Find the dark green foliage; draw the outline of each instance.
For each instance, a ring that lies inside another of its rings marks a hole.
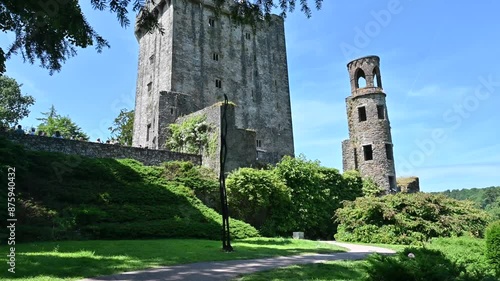
[[[489,277],[493,280],[494,272],[491,266],[488,262],[485,253],[486,244],[484,239],[473,238],[466,236],[461,237],[447,238],[433,238],[429,243],[425,244],[425,247],[443,252],[446,256],[446,257],[465,269],[470,275]],[[488,278],[483,280],[489,280]]]
[[[276,174],[273,170],[258,170],[250,168],[240,168],[230,174],[226,182],[229,208],[231,216],[249,223],[258,229],[265,236],[274,236],[287,230],[288,221],[292,219],[289,211],[292,205],[290,193],[283,181]]]
[[[132,144],[133,131],[134,115],[134,110],[121,109],[119,115],[115,118],[113,122],[113,126],[108,128],[113,136],[112,139],[116,141],[121,145],[131,146]]]
[[[217,175],[212,171],[205,167],[192,165],[194,164],[190,162],[174,161],[164,162],[164,175],[169,181],[173,181],[181,184],[193,190],[196,197],[202,201],[206,205],[218,211],[221,211],[220,202],[219,183]]]
[[[345,202],[344,207],[336,211],[336,220],[339,224],[338,231],[334,238],[344,241],[375,243],[402,244],[414,244],[426,241],[433,237],[444,237],[468,235],[481,237],[488,220],[488,216],[485,212],[475,208],[471,202],[454,200],[441,195],[426,194],[422,193],[408,194],[400,193],[381,197],[368,197],[358,198],[352,202]]]
[[[455,190],[447,190],[439,193],[455,199],[462,200],[469,200],[475,203],[476,206],[487,211],[491,215],[493,220],[497,220],[500,219],[500,186],[495,187],[493,185],[492,187],[482,188],[478,188]]]
[[[262,234],[269,236],[290,236],[293,231],[303,231],[308,239],[331,239],[336,229],[336,225],[331,218],[334,211],[341,206],[342,200],[353,200],[357,197],[362,195],[362,181],[359,173],[353,172],[347,173],[343,176],[335,169],[321,167],[318,162],[306,160],[304,156],[296,158],[285,156],[274,168],[270,167],[260,170],[248,168],[242,168],[231,173],[227,180],[229,206],[231,215],[248,222],[260,230]]]
[[[494,269],[497,277],[500,277],[500,220],[495,222],[491,223],[488,227],[486,231],[486,255],[490,264]]]
[[[465,268],[459,265],[448,258],[440,251],[422,248],[407,248],[403,251],[398,253],[394,256],[385,256],[378,254],[371,255],[368,259],[365,268],[368,275],[365,279],[367,281],[432,281],[482,280],[479,278],[473,277],[466,272]]]
[[[105,47],[110,47],[108,42],[102,37],[90,26],[81,10],[78,0],[51,1],[29,0],[0,0],[0,31],[15,33],[15,39],[5,53],[0,47],[0,75],[5,71],[5,62],[11,55],[20,52],[24,60],[32,64],[38,59],[42,67],[49,69],[50,74],[61,69],[63,63],[69,58],[77,54],[76,48],[86,48],[90,46],[95,46],[97,51],[101,52]],[[102,11],[107,10],[115,14],[121,26],[126,27],[130,25],[128,5],[132,4],[132,12],[140,12],[137,16],[137,24],[140,30],[147,32],[152,32],[156,30],[163,34],[163,28],[158,21],[158,10],[142,9],[147,1],[139,0],[90,0],[92,7],[96,10]],[[226,3],[234,4],[231,14],[236,22],[244,22],[253,24],[261,19],[268,16],[272,8],[279,7],[283,16],[294,10],[296,0],[235,1],[223,0],[215,0],[216,11],[219,15],[222,5]],[[307,0],[300,0],[301,11],[309,17],[312,13]],[[315,0],[316,9],[320,9],[323,0]],[[159,3],[161,0],[156,0],[152,3]]]
[[[33,152],[26,151],[4,139],[0,139],[0,167],[2,171],[2,185],[6,186],[5,171],[7,166],[16,166],[16,213],[18,220],[16,231],[16,241],[79,239],[116,239],[177,237],[219,239],[221,231],[221,216],[213,210],[204,205],[194,196],[193,191],[176,181],[169,181],[164,177],[165,170],[161,167],[147,167],[133,160],[95,159],[53,153]],[[233,238],[257,236],[258,232],[248,224],[234,220],[231,224]],[[0,195],[3,203],[6,196],[3,191]],[[2,218],[5,222],[5,211],[2,211]]]
[[[0,130],[3,127],[9,127],[14,125],[21,119],[28,116],[30,112],[28,107],[34,104],[34,98],[29,95],[23,95],[20,88],[23,84],[18,84],[16,80],[12,78],[5,76],[0,76]]]

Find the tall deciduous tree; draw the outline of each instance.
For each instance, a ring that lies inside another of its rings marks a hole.
[[[0,126],[10,126],[16,123],[24,117],[28,116],[29,112],[28,107],[34,104],[34,97],[27,95],[22,95],[20,87],[23,85],[17,83],[15,79],[5,76],[0,76]]]
[[[113,136],[111,137],[115,140],[120,144],[130,146],[132,145],[133,130],[134,114],[134,110],[121,109],[119,115],[114,119],[113,126],[108,128]]]
[[[32,64],[38,59],[42,67],[49,69],[50,74],[61,69],[63,63],[69,58],[77,54],[76,47],[85,48],[93,45],[99,53],[110,44],[90,26],[81,10],[78,0],[0,0],[0,31],[5,32],[11,32],[15,33],[15,40],[5,53],[0,47],[0,74],[5,73],[5,60],[14,54],[20,52],[24,60]],[[267,17],[273,8],[281,9],[281,16],[285,17],[288,12],[294,12],[297,0],[214,0],[218,13],[224,4],[231,3],[231,16],[237,20],[247,23],[254,23],[258,20]],[[142,8],[149,2],[157,3],[163,0],[89,0],[93,8],[101,11],[108,10],[116,15],[121,26],[126,27],[130,25],[130,19],[128,18],[129,8],[134,12],[140,12],[137,18],[139,27],[148,31],[161,28],[155,12]],[[299,4],[301,10],[308,18],[311,14],[311,9],[307,0],[300,0]],[[314,0],[316,8],[320,9],[323,0]]]
[[[63,138],[71,139],[69,138],[88,140],[89,138],[81,129],[81,128],[74,123],[68,116],[60,116],[56,111],[54,106],[52,105],[49,111],[41,114],[45,117],[36,119],[42,121],[42,122],[37,129],[44,132],[49,136],[55,135],[58,130]]]

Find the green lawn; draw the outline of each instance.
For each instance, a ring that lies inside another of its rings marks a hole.
[[[364,274],[364,272],[361,267],[365,262],[363,261],[333,261],[319,264],[296,265],[269,271],[265,271],[235,279],[238,281],[344,281],[361,280]]]
[[[76,280],[84,278],[167,265],[183,264],[204,261],[247,259],[276,256],[292,255],[304,253],[326,253],[343,251],[343,249],[329,244],[314,241],[277,238],[252,238],[232,242],[235,252],[227,253],[221,251],[221,242],[206,240],[173,239],[157,240],[124,240],[70,241],[16,244],[16,274],[7,272],[6,256],[8,248],[4,246],[0,247],[0,252],[3,257],[3,268],[0,274],[0,280]]]

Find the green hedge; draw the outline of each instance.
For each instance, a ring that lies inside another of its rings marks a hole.
[[[471,202],[454,200],[441,195],[426,194],[422,193],[408,194],[399,193],[394,195],[388,195],[381,197],[361,197],[351,202],[344,202],[344,207],[336,211],[335,218],[339,225],[335,238],[342,241],[374,243],[409,244],[422,243],[434,237],[446,237],[468,235],[476,237],[482,237],[489,217],[485,212],[475,208]]]
[[[192,189],[185,187],[180,179],[167,179],[164,167],[149,167],[132,160],[96,159],[53,153],[26,151],[22,148],[4,139],[0,139],[0,167],[3,175],[8,166],[16,167],[16,215],[18,219],[16,234],[16,242],[29,241],[73,239],[123,239],[162,238],[166,237],[220,239],[222,217],[214,210],[203,204],[195,195]],[[254,237],[260,235],[255,228],[241,221],[233,220],[230,227],[234,238]],[[3,189],[0,195],[2,202],[6,199],[6,194]],[[6,178],[2,177],[2,185],[6,187]],[[2,210],[1,215],[5,222],[6,213]]]
[[[489,225],[486,231],[486,255],[491,265],[494,269],[496,273],[497,277],[500,277],[500,221],[495,221]]]

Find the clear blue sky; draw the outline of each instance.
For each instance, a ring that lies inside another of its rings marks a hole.
[[[464,1],[460,2],[395,0],[379,1],[359,0],[355,1],[325,0],[321,11],[313,11],[313,17],[308,19],[298,10],[286,18],[286,37],[296,154],[303,154],[309,159],[319,159],[324,166],[342,169],[341,141],[348,137],[345,98],[351,93],[346,65],[350,60],[367,55],[378,55],[381,59],[381,77],[387,97],[388,112],[391,123],[397,176],[415,175],[420,177],[422,191],[427,191],[500,185],[500,44],[498,12],[500,8],[499,1]],[[121,108],[133,108],[134,104],[138,47],[132,28],[124,29],[120,27],[113,13],[92,11],[89,6],[89,0],[80,1],[88,20],[98,33],[110,41],[111,48],[98,55],[93,48],[79,51],[77,56],[68,60],[60,73],[49,76],[48,71],[35,65],[24,64],[18,55],[7,62],[7,74],[24,84],[21,90],[37,98],[29,117],[20,122],[25,127],[35,126],[40,122],[35,120],[53,104],[59,113],[71,117],[93,140],[97,138],[106,139],[109,135],[108,128]],[[0,46],[5,47],[12,41],[12,35],[0,34]]]

